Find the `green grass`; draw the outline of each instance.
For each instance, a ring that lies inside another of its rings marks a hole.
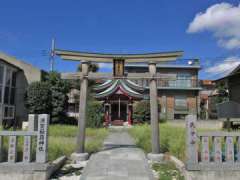
[[[156,171],[157,171],[159,176],[159,180],[172,180],[174,179],[179,180],[184,180],[184,178],[179,171],[175,166],[175,165],[171,163],[164,164],[160,164],[154,163],[156,164],[153,164],[152,168]]]
[[[171,126],[165,123],[164,124],[160,124],[160,144],[161,150],[164,154],[164,152],[169,152],[180,159],[184,160],[185,158],[185,130],[184,128],[176,127]],[[151,152],[151,133],[150,126],[148,125],[141,125],[139,126],[135,126],[129,130],[131,135],[133,136],[136,141],[137,146],[141,148],[147,153]]]
[[[78,129],[78,127],[77,126],[67,125],[50,125],[49,128],[48,149],[48,157],[49,161],[50,161],[54,160],[63,155],[69,156],[75,151],[76,145],[76,137]],[[108,134],[108,130],[103,128],[87,128],[86,131],[86,140],[85,144],[86,152],[91,153],[89,154],[99,151],[102,147],[103,141]],[[24,137],[18,137],[18,161],[22,160],[23,138]],[[5,155],[4,158],[5,162],[7,160],[8,138],[4,137],[4,146],[3,150]],[[32,151],[33,159],[35,158],[36,140],[34,140],[32,146]]]
[[[77,126],[65,125],[50,125],[49,132],[49,160],[53,160],[60,156],[65,155],[69,156],[75,150],[76,146],[76,137],[78,129]],[[108,134],[108,130],[103,128],[96,128],[98,129],[92,128],[87,128],[86,131],[86,142],[85,144],[86,152],[90,153],[90,154],[98,151],[102,148],[102,144],[104,139],[107,135]]]
[[[163,153],[168,152],[183,161],[185,161],[186,157],[185,156],[185,149],[186,145],[185,138],[186,133],[185,129],[186,128],[173,126],[167,123],[164,123],[160,124],[160,144],[161,150]],[[130,134],[134,137],[135,140],[137,145],[141,148],[147,153],[151,152],[151,130],[149,125],[145,124],[146,125],[141,125],[135,126],[129,130]],[[198,131],[213,131],[213,129],[209,130],[210,129],[198,129]]]

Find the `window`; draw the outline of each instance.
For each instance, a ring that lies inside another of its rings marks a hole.
[[[2,91],[3,85],[3,79],[4,71],[4,67],[0,65],[0,103],[2,103],[2,92],[3,90]]]
[[[0,85],[4,84],[3,83],[3,79],[4,67],[0,65]]]
[[[175,96],[175,109],[178,110],[186,110],[187,108],[187,100],[186,96]]]
[[[14,114],[15,110],[14,111],[14,106],[12,106],[4,105],[4,114],[3,112],[4,116],[4,119],[13,119],[14,118]]]
[[[187,73],[179,73],[177,76],[177,86],[180,87],[191,87],[191,74]]]
[[[15,104],[15,97],[16,75],[16,71],[15,73],[12,69],[8,68],[7,67],[6,76],[6,82],[4,94],[4,104],[13,105]]]

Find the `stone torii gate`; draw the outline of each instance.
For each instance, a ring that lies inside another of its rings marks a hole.
[[[86,111],[87,97],[88,79],[124,79],[122,78],[131,79],[150,79],[149,90],[150,88],[150,95],[151,131],[152,155],[155,156],[160,153],[159,127],[158,114],[157,90],[156,73],[156,64],[162,62],[173,61],[182,55],[183,51],[165,52],[156,53],[140,54],[109,54],[89,53],[74,51],[69,51],[57,49],[54,51],[56,55],[60,56],[63,60],[81,61],[82,72],[76,73],[66,73],[62,75],[64,79],[81,79],[80,90],[80,99],[79,114],[78,127],[79,129],[77,137],[77,145],[76,152],[74,156],[75,159],[82,160],[87,157],[84,147],[85,141],[85,133]],[[132,73],[124,74],[124,63],[148,63],[149,69],[149,73]],[[95,73],[89,72],[89,63],[93,63],[113,63],[113,73]]]

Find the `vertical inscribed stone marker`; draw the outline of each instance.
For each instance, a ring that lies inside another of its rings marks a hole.
[[[38,116],[38,128],[37,145],[36,158],[36,162],[43,163],[47,162],[48,158],[48,151],[47,153],[48,147],[48,133],[49,115],[47,114],[41,114],[39,115]]]
[[[209,162],[210,158],[209,155],[210,157],[209,150],[209,137],[207,136],[203,136],[201,139],[202,143],[202,147],[201,158],[202,162]]]
[[[36,118],[38,118],[37,114],[29,114],[28,117],[28,130],[31,131],[37,131],[38,123],[38,119]]]
[[[186,149],[187,149],[186,153],[187,159],[187,163],[192,164],[194,164],[198,162],[197,142],[197,138],[196,123],[196,116],[194,115],[188,115],[186,118],[186,138],[187,136],[186,143]]]
[[[29,163],[31,160],[31,136],[24,136],[23,152],[23,162]]]
[[[14,163],[15,161],[16,163],[17,157],[17,136],[9,136],[9,142],[8,157],[8,162]]]
[[[214,162],[217,163],[221,163],[222,161],[222,148],[221,141],[221,137],[214,137],[213,141],[214,143]]]
[[[227,136],[225,140],[226,146],[226,162],[234,162],[234,144],[233,137]]]

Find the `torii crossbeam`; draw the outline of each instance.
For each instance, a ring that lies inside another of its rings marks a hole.
[[[109,79],[118,78],[116,79],[125,78],[129,78],[127,79],[136,78],[147,78],[151,79],[149,86],[150,92],[151,126],[151,130],[152,154],[159,154],[160,152],[159,130],[158,113],[157,93],[156,74],[156,64],[161,62],[174,61],[184,53],[182,51],[166,52],[155,53],[137,54],[114,54],[94,53],[90,53],[75,51],[70,51],[57,49],[54,50],[55,54],[61,57],[62,59],[67,60],[81,61],[82,71],[81,73],[67,73],[63,74],[63,78],[68,79],[81,79],[80,99],[79,114],[78,127],[79,129],[77,139],[77,144],[76,153],[84,153],[85,135],[86,108],[87,98],[86,100],[87,95],[88,79]],[[126,75],[124,72],[124,62],[131,63],[148,63],[149,67],[149,73],[130,73]],[[89,62],[100,63],[104,62],[107,63],[113,63],[113,74],[109,73],[93,73],[88,71]]]

